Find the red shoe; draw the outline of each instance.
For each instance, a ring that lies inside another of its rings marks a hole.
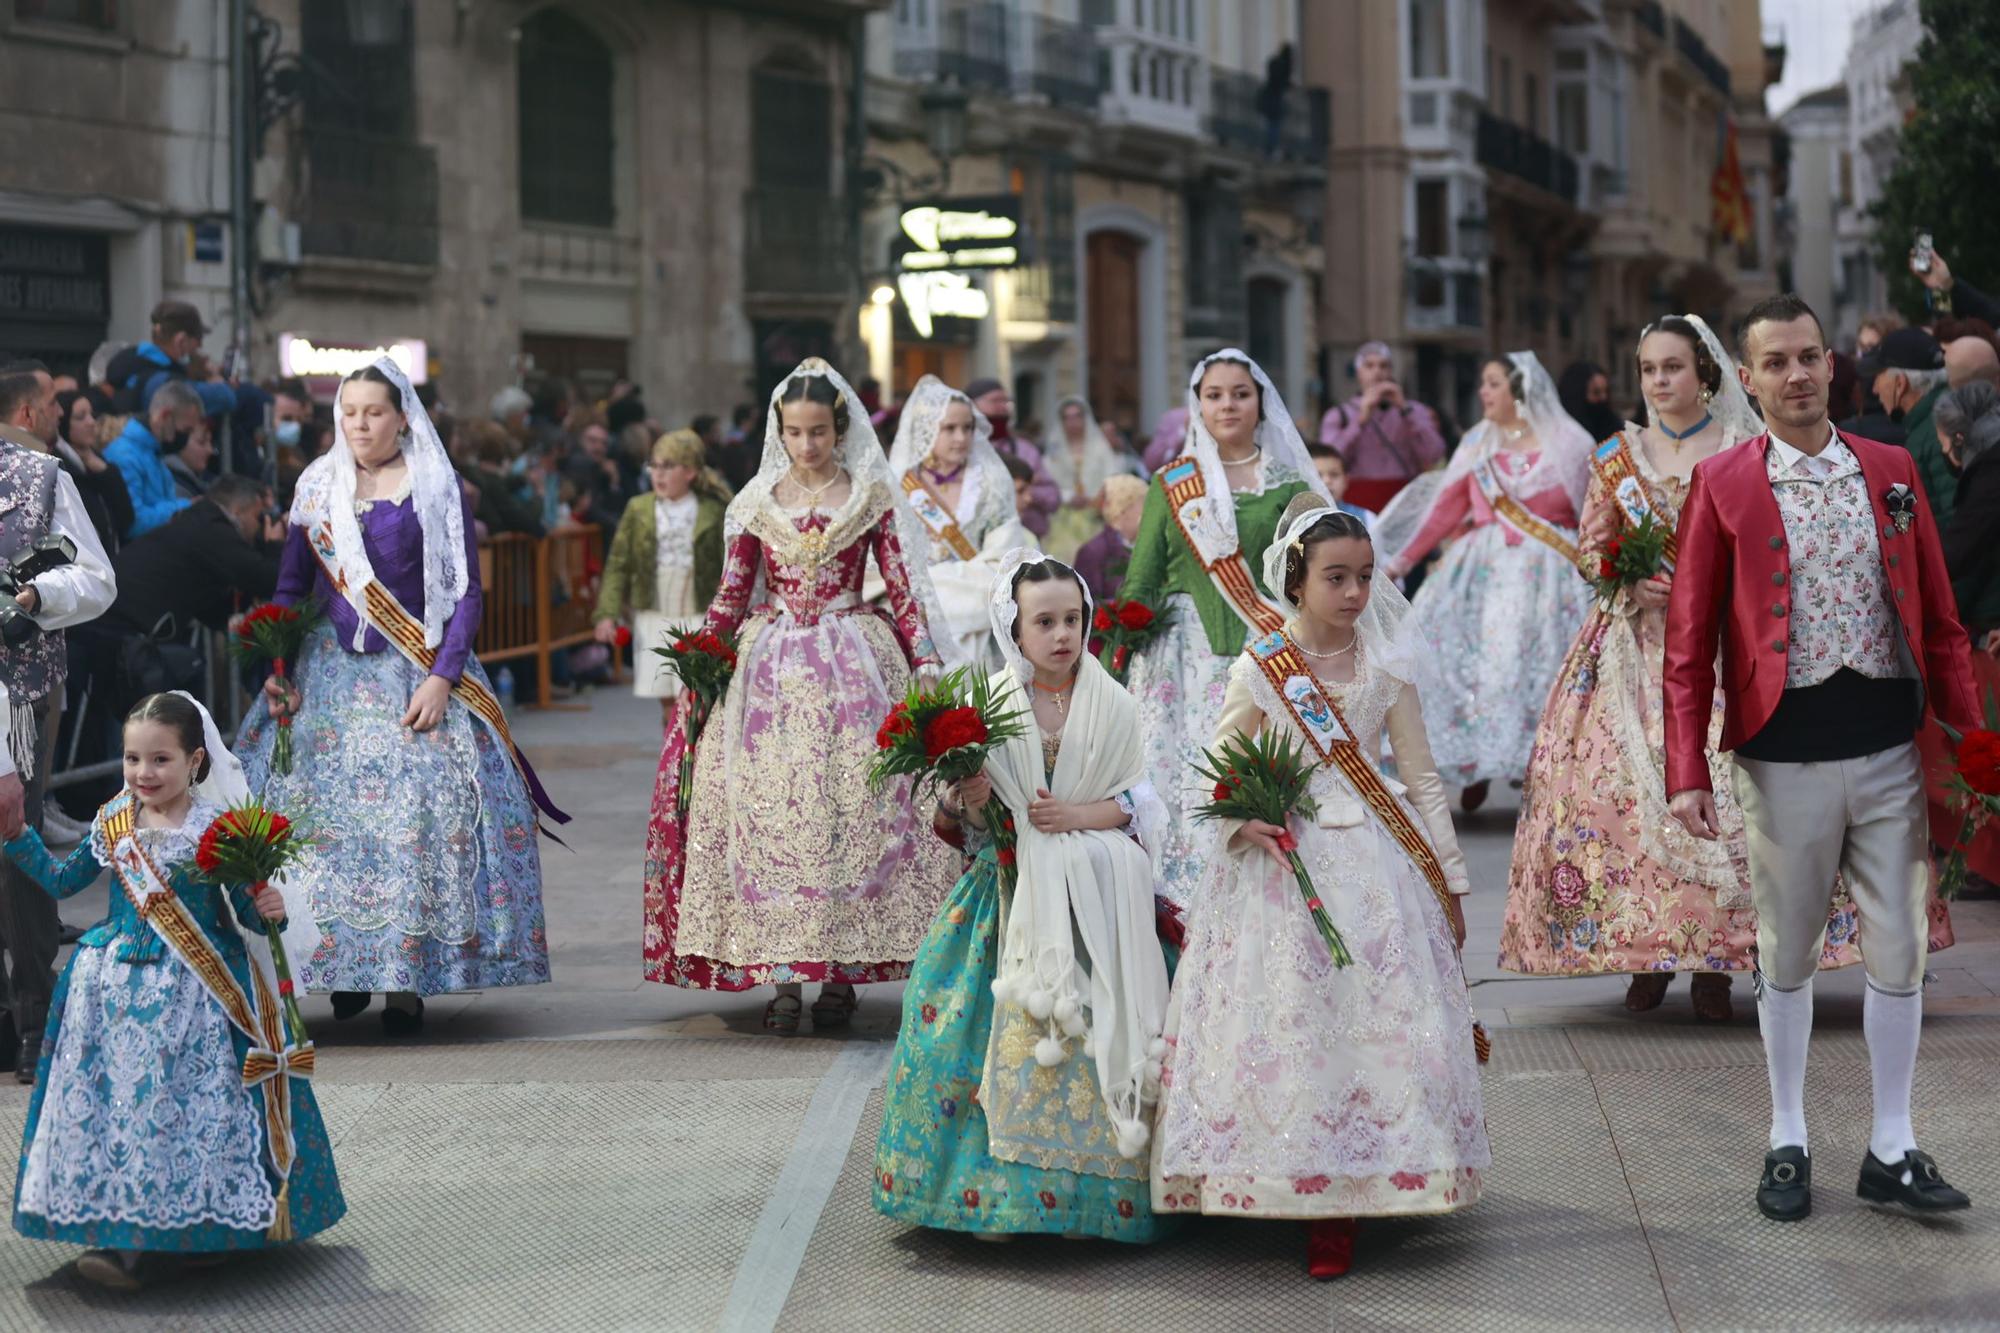
[[[1351,1269],[1357,1228],[1354,1218],[1317,1219],[1308,1224],[1308,1273],[1315,1280],[1328,1280],[1344,1276]]]

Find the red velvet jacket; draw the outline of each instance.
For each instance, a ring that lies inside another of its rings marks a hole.
[[[1668,607],[1664,670],[1665,777],[1668,794],[1711,787],[1705,755],[1720,646],[1726,712],[1721,747],[1731,751],[1760,731],[1774,713],[1785,685],[1788,655],[1790,561],[1783,521],[1765,468],[1770,436],[1763,435],[1698,463],[1678,527],[1678,560]],[[1884,570],[1910,652],[1918,667],[1926,703],[1943,720],[1962,729],[1979,725],[1967,635],[1958,619],[1937,529],[1914,460],[1904,449],[1841,433],[1861,467],[1878,527]],[[1914,522],[1898,533],[1885,510],[1885,493],[1898,482],[1910,487],[1915,503]]]

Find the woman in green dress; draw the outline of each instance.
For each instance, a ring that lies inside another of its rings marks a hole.
[[[1040,1233],[1144,1243],[1158,1234],[1149,1204],[1146,1149],[1159,1083],[1169,976],[1158,938],[1150,859],[1140,841],[1158,833],[1162,814],[1146,780],[1133,700],[1086,650],[1090,619],[1089,593],[1072,568],[1030,550],[1015,550],[1004,560],[991,597],[993,635],[1008,666],[992,678],[1001,706],[1026,714],[1025,731],[992,751],[982,772],[946,795],[939,831],[961,830],[974,859],[941,909],[912,966],[875,1159],[874,1201],[879,1212],[907,1223],[998,1238]],[[997,801],[1015,822],[1015,846],[997,852],[976,814]]]
[[[1152,478],[1121,595],[1169,614],[1170,625],[1133,660],[1129,687],[1139,707],[1149,775],[1168,813],[1167,828],[1154,853],[1157,892],[1177,906],[1189,903],[1202,872],[1201,839],[1192,812],[1200,797],[1188,784],[1219,723],[1229,670],[1251,635],[1281,629],[1286,616],[1254,578],[1288,502],[1309,489],[1331,504],[1291,416],[1272,382],[1244,352],[1225,348],[1195,365],[1188,390],[1189,428],[1186,446]]]

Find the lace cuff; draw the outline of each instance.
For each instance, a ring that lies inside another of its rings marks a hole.
[[[1125,831],[1136,839],[1150,854],[1160,847],[1169,822],[1169,814],[1151,781],[1143,779],[1132,788],[1119,794],[1114,798],[1127,815],[1129,821]]]

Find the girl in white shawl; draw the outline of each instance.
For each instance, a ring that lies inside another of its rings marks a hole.
[[[1379,516],[1375,536],[1386,577],[1399,581],[1441,543],[1453,539],[1412,600],[1416,614],[1438,649],[1438,687],[1432,698],[1432,734],[1439,771],[1463,790],[1461,802],[1468,812],[1484,801],[1490,780],[1522,781],[1547,692],[1594,598],[1591,587],[1578,572],[1577,524],[1589,478],[1592,440],[1561,407],[1554,384],[1532,352],[1514,352],[1484,366],[1479,393],[1484,413],[1441,472],[1426,473],[1397,495]]]
[[[1160,1067],[1168,975],[1157,935],[1150,861],[1136,838],[1156,833],[1163,812],[1144,779],[1136,705],[1088,653],[1089,593],[1070,568],[1026,550],[1009,553],[992,597],[992,635],[1008,666],[992,679],[1002,705],[1033,716],[1025,733],[996,749],[984,772],[946,795],[939,830],[961,836],[975,858],[942,908],[912,968],[878,1144],[874,1201],[882,1213],[920,1225],[986,1234],[1052,1233],[1146,1242],[1157,1233],[1147,1198],[1145,1150]],[[1015,824],[1017,846],[998,850],[973,817],[991,800],[1001,800]]]
[[[1012,477],[991,442],[992,425],[965,394],[926,374],[917,384],[903,405],[888,465],[928,539],[926,550],[910,552],[911,559],[926,559],[944,621],[934,628],[948,661],[995,663],[988,635],[988,603],[997,562],[1011,548],[1033,546],[1035,541],[1016,517]],[[880,600],[887,591],[876,576],[865,590],[870,601]]]

